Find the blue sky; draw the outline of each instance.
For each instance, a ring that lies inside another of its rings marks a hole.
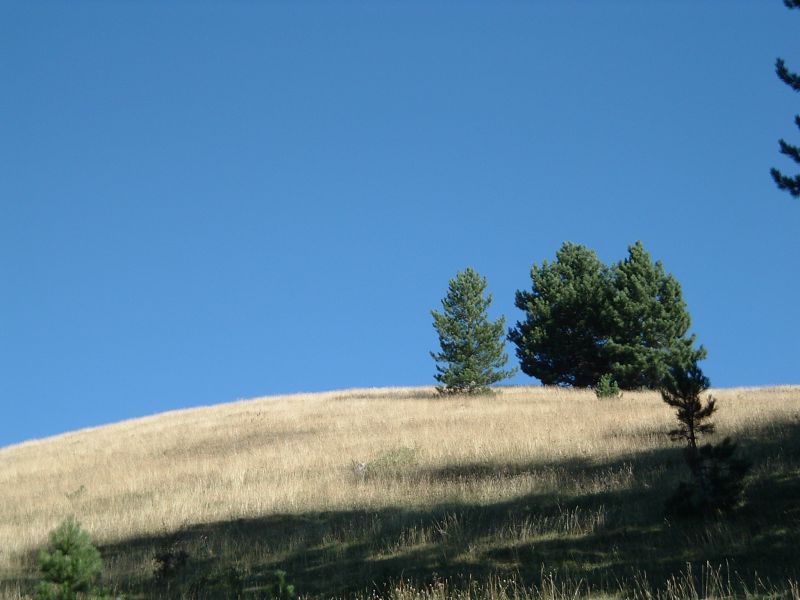
[[[779,0],[546,2],[433,2],[3,2],[0,6],[0,336],[0,445],[161,411],[262,395],[353,387],[433,384],[435,336],[430,317],[456,271],[470,265],[486,276],[495,298],[492,312],[514,322],[523,316],[513,305],[514,290],[530,287],[530,265],[552,257],[565,239],[590,246],[606,263],[624,258],[627,246],[638,239],[681,282],[698,338],[710,351],[703,367],[716,387],[799,383],[800,202],[776,190],[767,172],[772,165],[794,172],[777,153],[777,138],[799,141],[792,121],[799,99],[773,75],[776,56],[800,70],[800,11],[787,11]],[[521,374],[512,383],[536,383]]]

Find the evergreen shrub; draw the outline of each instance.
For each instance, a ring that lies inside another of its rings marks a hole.
[[[80,598],[94,599],[107,598],[95,585],[102,569],[102,560],[99,551],[94,547],[88,534],[82,530],[75,517],[70,517],[50,533],[50,544],[48,549],[41,550],[38,556],[39,565],[43,580],[37,588],[35,598],[39,600],[76,600]]]
[[[619,386],[613,378],[612,374],[604,374],[598,381],[595,387],[595,392],[598,398],[613,398],[621,396],[621,391]]]

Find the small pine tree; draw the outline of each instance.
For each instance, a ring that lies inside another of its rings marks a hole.
[[[714,433],[714,424],[708,420],[717,409],[715,399],[710,395],[702,403],[700,396],[709,386],[709,381],[695,361],[693,360],[681,367],[674,366],[664,381],[661,391],[663,400],[669,405],[677,409],[678,427],[670,432],[673,439],[684,439],[687,444],[684,456],[692,476],[690,482],[681,482],[678,488],[667,502],[667,511],[682,516],[708,515],[732,510],[739,502],[744,488],[744,478],[749,468],[749,462],[735,455],[738,446],[727,437],[718,445],[707,444],[698,448],[698,436]]]
[[[435,379],[442,384],[436,388],[441,393],[462,393],[471,394],[488,392],[490,385],[513,375],[516,369],[502,370],[508,359],[503,349],[505,324],[503,316],[494,322],[489,321],[486,311],[492,301],[492,294],[485,296],[486,280],[470,267],[450,279],[448,293],[442,301],[443,312],[431,311],[442,351],[431,355],[437,363]]]
[[[95,583],[102,569],[102,561],[99,551],[94,547],[88,534],[80,528],[80,524],[72,516],[50,533],[50,548],[41,550],[38,557],[39,565],[44,579],[38,586],[36,596],[36,600],[76,600],[81,592],[87,598],[100,598],[105,597],[95,589]]]
[[[700,400],[700,396],[709,386],[709,380],[694,360],[689,365],[682,367],[675,366],[670,371],[669,376],[665,378],[661,391],[662,399],[670,406],[677,409],[678,427],[670,432],[672,439],[686,439],[688,453],[694,455],[697,451],[697,444],[698,436],[702,434],[710,434],[714,432],[714,424],[707,421],[716,410],[716,401],[710,394],[706,400],[705,406]]]
[[[595,392],[598,398],[602,399],[605,398],[614,398],[622,396],[621,389],[610,373],[604,375],[600,378],[595,386]]]

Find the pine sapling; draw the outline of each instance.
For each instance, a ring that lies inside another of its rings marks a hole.
[[[668,512],[684,516],[706,515],[730,511],[740,502],[744,487],[744,478],[749,468],[749,462],[735,455],[737,446],[727,437],[718,445],[706,444],[698,447],[698,436],[712,434],[716,427],[708,420],[717,409],[715,399],[709,394],[703,403],[700,396],[709,386],[709,380],[703,374],[696,361],[692,360],[688,365],[672,368],[661,389],[663,401],[677,410],[678,427],[670,432],[673,439],[686,440],[685,459],[692,476],[690,482],[682,482],[667,503]]]
[[[711,434],[716,430],[714,424],[707,421],[716,410],[716,401],[710,394],[707,398],[704,405],[699,396],[709,387],[709,380],[703,374],[696,362],[692,362],[688,367],[672,369],[661,390],[662,399],[670,406],[677,409],[678,427],[670,432],[670,436],[675,440],[687,440],[687,460],[690,465],[697,452],[698,435]]]
[[[94,587],[102,568],[102,561],[99,551],[94,547],[88,534],[80,528],[80,524],[71,516],[50,533],[50,548],[40,551],[38,558],[43,580],[38,586],[36,596],[36,600],[74,600],[79,597],[90,598],[104,598],[105,596]]]
[[[608,398],[615,398],[620,397],[622,393],[619,386],[610,373],[602,376],[600,378],[595,386],[595,391],[596,395],[599,399]]]

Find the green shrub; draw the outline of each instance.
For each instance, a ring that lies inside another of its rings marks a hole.
[[[619,386],[616,382],[611,374],[606,374],[600,377],[600,378],[595,386],[595,392],[598,398],[609,398],[621,396],[621,391]]]
[[[105,598],[103,594],[94,587],[102,569],[102,560],[99,552],[92,543],[88,534],[81,529],[80,525],[73,517],[69,517],[61,525],[50,533],[50,547],[39,552],[38,560],[43,579],[36,591],[36,600],[75,600],[79,598]]]

